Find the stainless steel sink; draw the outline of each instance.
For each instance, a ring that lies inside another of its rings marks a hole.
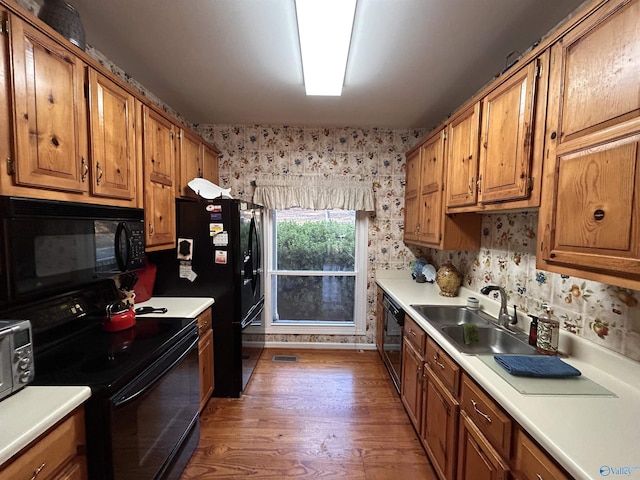
[[[528,344],[528,337],[523,333],[508,331],[503,327],[499,326],[496,319],[481,311],[470,310],[462,306],[445,306],[411,305],[427,322],[438,328],[457,350],[466,354],[514,354],[527,355],[538,354],[536,348]],[[476,326],[478,331],[478,339],[468,346],[464,341],[464,324],[472,324]]]
[[[465,307],[457,306],[441,306],[419,305],[411,305],[424,319],[434,325],[461,325],[465,323],[472,323],[479,326],[488,326],[495,322],[495,319],[483,312],[470,310]]]
[[[466,344],[464,340],[464,326],[459,325],[441,327],[442,333],[451,340],[452,343],[460,352],[468,354],[510,354],[529,355],[538,353],[535,347],[529,345],[526,341],[524,333],[520,339],[517,334],[507,331],[495,326],[485,327],[477,327],[477,341]]]

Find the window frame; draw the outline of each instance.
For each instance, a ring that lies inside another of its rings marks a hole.
[[[314,271],[302,271],[274,270],[275,245],[274,240],[274,209],[265,209],[264,226],[264,291],[265,305],[264,312],[266,334],[334,335],[365,335],[367,314],[366,304],[367,292],[367,252],[368,224],[369,216],[366,212],[356,211],[355,220],[355,262],[354,267],[355,277],[354,320],[353,324],[346,324],[342,322],[320,322],[290,321],[274,322],[272,304],[272,276],[281,274],[306,276],[312,273],[322,273]],[[351,272],[332,272],[321,276],[352,276]]]

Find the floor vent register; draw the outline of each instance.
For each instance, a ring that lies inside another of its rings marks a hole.
[[[272,358],[272,362],[287,363],[294,363],[298,361],[298,357],[294,355],[274,355]]]

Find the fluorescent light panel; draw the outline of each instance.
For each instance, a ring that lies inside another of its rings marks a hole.
[[[296,9],[306,95],[340,96],[342,92],[355,12],[356,0],[296,0]]]

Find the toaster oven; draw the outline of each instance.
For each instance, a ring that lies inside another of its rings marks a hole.
[[[32,381],[34,377],[34,369],[31,326],[29,320],[0,320],[0,400],[14,393],[22,388]]]

